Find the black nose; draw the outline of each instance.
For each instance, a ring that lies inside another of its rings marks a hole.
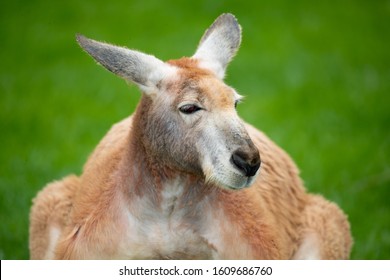
[[[240,150],[236,150],[233,154],[231,158],[231,160],[235,167],[239,170],[244,173],[245,176],[250,177],[255,175],[259,168],[261,163],[260,157],[258,151],[250,153],[247,153]]]

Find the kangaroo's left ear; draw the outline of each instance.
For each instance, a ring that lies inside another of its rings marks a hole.
[[[206,31],[202,37],[196,52],[193,56],[193,58],[198,59],[201,67],[206,68],[214,72],[219,78],[223,79],[227,66],[236,53],[241,43],[241,28],[236,19],[232,14],[221,14],[215,21]]]

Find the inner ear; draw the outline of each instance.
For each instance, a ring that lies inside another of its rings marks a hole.
[[[221,14],[215,21],[206,31],[201,39],[196,52],[193,57],[194,58],[199,60],[202,67],[206,68],[214,72],[219,78],[223,79],[227,66],[238,50],[241,42],[241,28],[236,19],[232,14]]]

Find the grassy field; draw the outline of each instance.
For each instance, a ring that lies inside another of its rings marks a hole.
[[[140,95],[136,87],[130,86],[94,63],[75,43],[75,33],[152,53],[163,60],[192,55],[203,32],[220,13],[227,12],[235,13],[243,28],[243,41],[240,51],[228,70],[227,82],[247,98],[238,108],[242,117],[266,133],[292,156],[300,168],[302,176],[309,191],[322,194],[340,205],[349,216],[355,243],[351,258],[356,259],[390,259],[390,8],[390,1],[212,1],[108,1],[4,1],[0,10],[0,244],[0,259],[28,259],[28,216],[32,197],[48,182],[70,173],[79,174],[88,155],[112,124],[129,115],[134,109]]]

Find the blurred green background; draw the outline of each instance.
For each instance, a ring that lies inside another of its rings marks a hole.
[[[112,124],[132,113],[140,97],[139,91],[97,65],[75,43],[76,33],[151,53],[164,60],[192,55],[203,32],[220,13],[229,12],[235,14],[243,28],[243,43],[237,56],[228,69],[227,82],[248,98],[239,107],[239,112],[244,119],[262,130],[289,153],[301,169],[306,186],[311,192],[320,193],[339,204],[349,216],[355,243],[351,258],[356,259],[390,259],[390,1],[289,1],[178,1],[143,0],[139,1],[76,1],[2,0],[0,12],[0,259],[28,259],[28,216],[32,198],[48,182],[70,173],[79,174],[88,155]]]

